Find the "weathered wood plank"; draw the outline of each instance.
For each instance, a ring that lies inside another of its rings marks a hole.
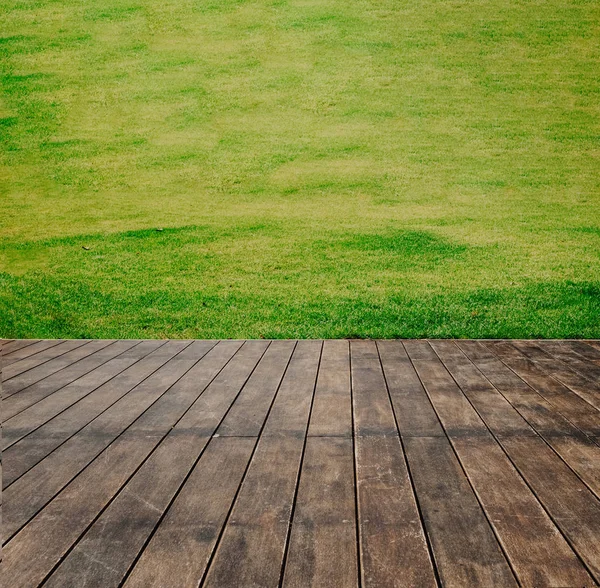
[[[53,364],[59,360],[64,359],[65,355],[87,345],[91,342],[87,340],[68,340],[57,345],[26,358],[4,366],[3,371],[3,378],[6,383],[19,376],[24,377],[32,372],[38,372],[47,367],[49,363]],[[31,377],[36,377],[34,373]]]
[[[190,366],[184,361],[173,361],[169,366],[164,365],[190,343],[175,341],[163,346],[148,356],[147,361],[136,370],[123,378],[122,387],[117,384],[112,390],[120,399],[96,419],[82,428],[46,457],[39,459],[32,468],[11,484],[6,486],[6,496],[10,498],[9,506],[5,509],[4,526],[8,536],[12,535],[31,517],[65,486],[167,390],[194,362],[189,358]],[[38,457],[55,440],[42,434],[34,440],[40,445],[27,445],[27,454],[16,453],[10,461],[11,480],[15,469]],[[69,422],[68,416],[63,423],[65,428],[79,424]],[[61,440],[65,432],[59,430],[55,432]]]
[[[398,434],[389,396],[379,361],[379,357],[375,341],[351,341],[351,367],[352,379],[354,424],[355,436],[367,436],[371,435],[394,436]]]
[[[142,343],[135,341],[119,341],[87,358],[64,369],[3,400],[3,407],[6,421],[52,394],[66,387],[83,389],[91,382],[101,384],[114,376],[113,366],[120,365],[121,361],[106,363],[124,353],[124,358],[138,357],[139,352],[148,349],[147,353],[162,345],[162,342],[151,341]],[[125,355],[129,349],[133,350]]]
[[[352,433],[352,418],[349,347],[348,341],[329,341],[324,342],[323,349],[308,434],[314,436],[343,436],[350,437]]]
[[[410,480],[375,342],[371,341],[352,341],[351,346],[352,382],[354,409],[356,474],[362,582],[363,586],[383,587],[388,586],[435,586],[436,581],[425,537]]]
[[[13,352],[10,352],[3,354],[3,370],[14,363],[19,362],[25,359],[32,358],[34,362],[36,355],[59,345],[65,342],[64,340],[41,340],[33,344],[23,347]],[[47,354],[42,356],[42,360],[47,357]]]
[[[204,450],[210,439],[207,429],[208,421],[204,422],[201,435],[194,427],[187,426],[193,413],[202,418],[204,411],[194,404],[182,419],[175,426],[114,500],[102,514],[52,575],[46,585],[59,587],[92,585],[103,586],[119,586],[157,524]],[[202,398],[211,397],[220,402],[219,411],[212,410],[213,431],[231,403],[250,375],[269,344],[263,341],[247,342],[204,391]]]
[[[485,436],[452,438],[452,443],[471,483],[521,583],[530,586],[550,585],[559,586],[592,584],[591,578],[579,560],[517,472],[496,441],[489,435]],[[443,346],[431,344],[491,430],[503,436],[526,436],[538,439],[535,433],[522,418],[476,369],[466,357],[459,359],[455,356],[444,353]]]
[[[566,340],[561,343],[566,347],[580,355],[586,359],[593,362],[594,361],[600,360],[600,350],[591,345],[586,342],[582,341]]]
[[[184,414],[239,348],[241,342],[227,341],[219,344],[210,351],[197,363],[147,410],[139,418],[47,505],[16,535],[8,543],[4,552],[3,571],[18,579],[16,586],[33,586],[49,573],[94,519]],[[35,561],[24,561],[22,553],[36,553]]]
[[[600,461],[598,444],[584,434],[561,415],[555,412],[552,406],[497,359],[480,360],[471,358],[477,368],[494,387],[519,413],[527,422],[585,482],[598,496],[600,492]],[[471,395],[469,380],[463,379],[460,371],[456,371],[455,376],[466,394]],[[497,422],[489,420],[488,424],[493,427],[497,436],[510,435],[510,429],[502,429]],[[469,354],[468,346],[465,346],[466,353]]]
[[[350,588],[358,585],[357,536],[355,510],[355,492],[353,476],[353,448],[351,439],[343,437],[308,437],[298,490],[283,581],[284,587],[305,588],[326,586],[332,588]]]
[[[6,355],[13,352],[38,342],[40,340],[34,339],[19,339],[15,340],[3,340],[5,341],[2,345],[2,355]]]
[[[404,348],[401,341],[379,341],[377,342],[387,384],[394,409],[400,433],[403,438],[409,436],[445,436],[438,418],[424,390],[420,380]]]
[[[264,357],[250,381],[246,385],[217,431],[220,436],[257,436],[265,420],[269,408],[274,398],[295,346],[295,341],[281,341],[272,342]]]
[[[202,578],[256,443],[256,438],[212,438],[205,452],[179,494],[124,584],[126,588],[157,586],[164,588],[197,588]]]
[[[207,586],[313,586],[524,585],[594,585],[600,578],[600,433],[596,430],[600,389],[596,341],[446,341],[221,342],[199,361],[205,341],[174,351],[188,342],[55,342],[44,349],[44,341],[8,343],[16,355],[3,404],[13,416],[4,420],[4,482],[15,480],[4,493],[5,512],[3,573],[16,586]]]
[[[300,341],[295,349],[248,470],[203,585],[219,587],[256,586],[277,586],[279,581],[292,509],[322,345],[320,341]]]
[[[476,408],[483,421],[498,435],[537,435],[530,425],[508,401],[505,397],[498,392],[459,348],[453,343],[448,344],[432,341],[431,345],[442,361],[445,367],[455,380],[460,390]]]
[[[74,401],[68,408],[32,432],[31,428],[51,413],[63,408],[67,396],[65,388],[57,399],[54,394],[10,420],[8,428],[10,435],[7,441],[18,436],[23,438],[3,451],[9,458],[9,466],[6,470],[4,483],[7,486],[83,428],[139,384],[143,380],[166,363],[182,349],[182,343],[175,343],[162,346],[148,354],[149,348],[143,343],[133,350],[143,354],[141,359],[134,356],[129,358],[130,367],[123,371],[116,377],[75,402],[74,395],[80,396],[81,389],[69,390],[69,400]],[[116,427],[120,419],[126,418],[126,412],[121,410],[117,419],[111,422],[111,426]],[[118,409],[115,409],[100,421],[105,424]],[[81,446],[78,451],[81,458],[85,453]],[[147,401],[152,397],[147,395],[142,401]],[[144,405],[143,402],[139,405],[140,411]]]
[[[437,357],[432,360],[413,359],[413,364],[438,415],[448,436],[469,436],[488,435],[488,430],[472,407],[470,403],[458,387]]]
[[[600,367],[591,361],[586,359],[574,350],[565,345],[563,341],[539,341],[538,344],[541,348],[552,356],[568,364],[569,368],[586,378],[596,381],[600,378]]]
[[[592,379],[585,378],[575,371],[571,370],[568,365],[562,361],[552,357],[538,347],[529,342],[526,345],[519,341],[514,341],[512,344],[527,357],[532,360],[534,364],[538,366],[542,372],[551,376],[569,388],[589,404],[600,411],[600,384]],[[541,355],[535,353],[535,346],[543,354]]]
[[[442,585],[451,587],[478,586],[517,586],[516,581],[481,508],[447,439],[442,437],[408,437],[404,441],[411,472]]]
[[[79,341],[65,341],[61,339],[57,339],[52,341],[40,341],[34,345],[28,347],[24,347],[13,353],[9,353],[2,358],[3,372],[5,374],[9,373],[12,377],[22,372],[62,354],[65,344],[68,348],[74,345],[78,347]]]
[[[408,473],[403,451],[398,436],[362,436],[356,438],[356,466],[362,583],[366,587],[399,587],[436,586],[436,580],[428,548]]]
[[[596,436],[600,434],[600,412],[571,390],[539,369],[533,361],[524,357],[520,354],[516,357],[506,351],[506,346],[491,342],[486,344],[497,356],[521,378],[549,402],[561,414],[582,431],[591,436]]]
[[[516,466],[560,529],[569,540],[571,545],[592,573],[597,583],[600,579],[600,502],[574,473],[566,465],[542,440],[531,437],[508,437],[502,440],[502,444]]]
[[[99,340],[97,341],[91,341],[42,364],[16,376],[11,379],[5,374],[4,378],[5,398],[24,389],[49,376],[89,356],[114,343],[114,340]]]
[[[499,446],[491,437],[464,437],[454,439],[453,443],[463,466],[488,516],[521,584],[527,586],[589,586],[594,584],[592,579],[580,561]],[[504,440],[526,439],[539,443],[539,439],[528,437],[509,437]]]

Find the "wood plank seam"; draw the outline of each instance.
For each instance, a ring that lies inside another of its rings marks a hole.
[[[412,492],[416,504],[421,526],[424,532],[427,548],[432,565],[437,585],[441,586],[441,579],[435,561],[431,539],[426,529],[425,521],[420,501],[416,489],[409,461],[406,457],[406,450],[404,440],[399,427],[396,411],[391,395],[387,376],[382,361],[378,342],[376,342],[377,353],[389,399],[402,451],[408,474]]]
[[[600,409],[596,406],[587,398],[581,395],[578,391],[555,375],[555,372],[547,372],[545,364],[541,362],[541,358],[530,357],[525,354],[524,350],[515,344],[515,342],[511,342],[510,345],[514,348],[525,358],[533,362],[540,370],[544,372],[546,376],[557,382],[558,384],[567,388],[574,394],[596,411],[600,411]],[[557,364],[570,372],[575,376],[579,376],[578,372],[574,370],[562,360],[549,355],[537,345],[533,344],[534,348],[535,347],[548,356],[548,360],[553,360]],[[590,380],[590,386],[596,383],[592,380]]]
[[[518,407],[514,405],[501,389],[498,388],[479,368],[473,361],[461,348],[457,346],[466,359],[473,367],[489,384],[499,395],[503,397],[506,401],[521,417],[528,425],[537,437],[556,455],[559,460],[563,462],[566,467],[570,469],[573,474],[578,477],[583,484],[600,500],[600,495],[580,474],[557,450],[549,441],[544,433],[537,430],[536,426],[527,418]],[[585,433],[581,432],[588,440],[589,438]],[[589,439],[594,443],[595,439]]]
[[[227,525],[241,489],[255,454],[258,442],[269,416],[286,373],[291,361],[298,342],[296,341],[288,360],[284,371],[278,384],[276,391],[270,404],[266,415],[256,439],[254,446],[240,482],[236,490],[234,497],[218,536],[217,540],[212,548],[212,552],[206,565],[199,583],[197,587],[201,588],[204,584]],[[223,421],[228,416],[224,415]],[[228,412],[234,404],[233,402]]]
[[[181,492],[201,458],[205,453],[209,443],[207,443],[196,460],[193,467],[190,469],[158,521],[144,543],[142,547],[124,575],[121,585],[125,584],[132,571],[141,557],[144,551],[156,533],[171,507]],[[235,396],[229,408],[223,415],[215,429],[215,432],[224,420],[241,392],[250,378],[257,368],[269,347],[270,343],[265,348],[255,365],[250,372],[243,383],[238,392]]]
[[[292,504],[284,546],[284,550],[282,562],[280,570],[278,586],[281,588],[283,584],[285,570],[289,549],[291,535],[301,477],[308,437],[308,432],[314,404],[316,391],[323,353],[324,345],[322,341],[317,368],[317,374],[314,383],[306,426],[304,434],[303,445],[298,470],[296,477],[294,495],[292,500]]]
[[[46,575],[40,584],[41,586],[51,577],[54,572],[69,555],[89,530],[94,524],[110,506],[117,497],[121,491],[144,465],[149,460],[156,449],[168,435],[168,430],[158,441],[154,447],[142,461],[134,469],[108,502],[104,506],[92,519],[76,540],[60,558]],[[118,435],[115,440],[124,435],[127,430],[175,385],[210,351],[219,343],[215,341],[215,345],[209,349],[196,360],[192,366],[172,384],[169,388],[135,419],[135,421]],[[215,379],[232,360],[244,344],[236,351],[210,380],[196,398],[195,402]],[[68,483],[70,484],[85,471],[88,466],[100,457],[96,456],[92,461]],[[184,417],[194,404],[193,402],[177,420],[173,427]],[[178,352],[176,355],[185,351],[186,347]],[[68,485],[61,489],[62,492]],[[190,341],[190,346],[193,342],[194,341]]]
[[[505,359],[500,356],[492,348],[492,351],[497,359],[517,377],[521,380],[538,395],[545,401],[552,405],[556,413],[559,414],[569,422],[574,427],[578,429],[581,433],[583,435],[597,443],[594,435],[590,435],[575,422],[558,407],[556,405],[553,401],[542,394],[526,380],[515,371]]]
[[[82,468],[78,471],[76,475],[71,478],[67,483],[63,485],[57,493],[56,493],[31,515],[24,524],[20,525],[19,529],[12,533],[10,535],[6,542],[7,543],[21,531],[21,529],[25,528],[29,522],[39,514],[56,496],[62,492],[80,476],[86,469],[92,463],[107,449],[105,448],[89,462]],[[137,416],[135,420],[131,423],[124,429],[112,440],[111,444],[124,435],[127,430],[142,416],[149,410],[154,406],[154,404],[160,400],[176,382],[168,388],[157,398],[141,413]],[[155,369],[149,374],[137,383],[133,389],[138,387],[155,374],[158,370],[162,368],[165,364],[163,364]],[[9,485],[4,488],[5,490],[9,488],[21,478],[26,474],[24,472],[19,478],[15,480]],[[176,353],[173,357],[175,357],[184,351],[188,347],[192,344],[191,340],[187,346]],[[52,455],[58,448],[58,447],[54,449],[39,462],[35,464],[36,466],[50,455]],[[88,422],[86,426],[98,418],[107,411],[103,411],[101,413]],[[156,349],[154,351],[161,349],[166,342]],[[126,396],[130,391],[126,395],[118,399],[112,406],[117,402]],[[66,441],[59,446],[65,445]],[[76,435],[72,435],[71,435],[70,439]],[[176,381],[179,381],[182,376]],[[197,360],[200,361],[201,357]],[[82,429],[76,432],[76,434]],[[29,471],[35,466],[33,466]]]
[[[355,508],[356,542],[356,556],[358,576],[358,588],[362,588],[363,565],[361,559],[361,534],[359,520],[358,489],[356,457],[357,453],[355,418],[354,385],[352,375],[352,355],[350,347],[349,352],[350,386],[350,391],[352,434],[353,475],[354,495]]]
[[[496,436],[475,406],[473,404],[469,398],[463,393],[463,394],[476,412],[484,423],[490,434],[495,440],[522,480],[536,499],[538,503],[552,522],[556,528],[558,530],[573,552],[577,557],[582,565],[587,571],[591,577],[598,581],[597,576],[588,565],[581,556],[576,548],[570,539],[563,531],[557,520],[555,518],[548,510],[545,505],[540,498],[538,494],[534,489],[529,482],[527,478],[517,466],[514,462],[511,456],[504,446],[501,440]],[[462,393],[462,388],[458,384],[451,373],[448,372],[450,376],[456,383],[458,387]],[[558,455],[560,462],[565,463],[563,459]],[[513,573],[515,573],[515,578],[519,579],[515,572],[513,569]],[[544,442],[547,445],[546,441],[541,437],[540,437]],[[489,521],[489,519],[486,512],[486,517]],[[556,454],[556,453],[553,449],[553,453]],[[485,511],[482,504],[482,509]],[[507,556],[509,563],[511,563]],[[494,527],[492,526],[490,521],[490,526]],[[477,369],[477,366],[474,367]],[[499,542],[501,544],[500,539]],[[511,568],[512,570],[512,563]],[[462,467],[462,461],[461,464]],[[570,467],[569,468],[572,471]],[[466,476],[466,470],[465,473]]]
[[[87,351],[88,347],[94,347],[94,343],[106,343],[105,345],[62,366],[57,369],[46,374],[36,380],[31,381],[7,394],[3,398],[7,398],[15,394],[19,393],[52,376],[57,375],[69,368],[105,349],[118,342],[117,340],[110,340],[105,342],[104,340],[91,341],[75,349],[68,351],[62,355],[54,358],[43,364],[35,366],[28,370],[9,379],[5,379],[5,383],[12,385],[14,384],[14,380],[32,371],[42,367],[71,353],[76,352]]]
[[[155,350],[151,350],[131,364],[124,366],[122,370],[118,371],[107,380],[100,383],[96,386],[92,388],[84,395],[71,404],[70,404],[47,420],[41,423],[34,428],[28,431],[26,435],[3,447],[3,451],[17,443],[24,438],[46,424],[51,421],[101,387],[107,384],[119,376],[125,371],[142,360]],[[82,376],[54,391],[47,396],[42,397],[35,402],[12,415],[4,422],[9,424],[10,420],[24,413],[41,402],[64,389],[69,385],[77,382],[81,379],[86,377],[91,373],[100,368],[110,361],[117,359],[126,353],[132,352],[141,342],[131,348],[125,350],[114,357],[107,359],[107,361],[86,373]]]
[[[419,373],[414,364],[412,357],[408,354],[410,362],[412,363],[415,370],[428,397],[432,407],[442,425],[446,438],[457,461],[468,483],[472,493],[479,504],[479,508],[487,522],[488,526],[496,540],[496,542],[503,555],[505,560],[513,575],[515,582],[519,585],[519,578],[501,540],[498,535],[497,531],[489,518],[488,514],[482,504],[480,498],[473,485],[470,478],[467,474],[462,461],[459,457],[451,438],[448,434],[439,415],[438,411],[430,396],[429,390]],[[433,351],[437,357],[435,350]]]
[[[98,389],[107,384],[149,356],[163,347],[166,343],[166,341],[161,346],[153,350],[142,356],[133,363],[125,367],[119,372],[105,382],[103,382],[73,403],[67,406],[62,410],[47,421],[34,428],[21,438],[3,448],[4,451],[18,444],[39,429],[49,423],[74,406],[78,404]],[[47,457],[56,451],[63,445],[76,435],[83,429],[102,415],[123,398],[124,396],[117,398],[108,406],[95,416],[69,435],[40,460],[29,467],[7,485],[4,489],[8,489],[13,484]],[[157,372],[162,366],[158,366],[154,371],[141,380],[134,386],[137,387]],[[132,348],[122,352],[125,353],[132,350]],[[184,347],[177,355],[185,350]],[[29,408],[23,410],[28,410]]]
[[[64,346],[65,348],[60,350],[63,351],[56,355],[52,355],[37,364],[34,360],[29,367],[21,366],[22,370],[18,368],[18,362],[9,366],[17,369],[7,370],[12,373],[8,377],[4,374],[4,384],[10,384],[14,379],[19,378],[37,369],[42,368],[52,362],[59,360],[70,353],[83,349],[95,342],[91,340],[80,341],[68,340],[54,348],[56,349]],[[23,362],[36,357],[28,358],[21,360]],[[72,347],[66,344],[74,345]]]

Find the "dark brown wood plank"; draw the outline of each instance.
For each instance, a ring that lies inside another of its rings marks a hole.
[[[403,342],[406,351],[412,360],[435,360],[436,356],[429,343],[425,340],[407,340]]]
[[[56,407],[55,399],[59,404],[59,408],[63,406],[66,394],[61,394],[59,398],[49,397],[9,421],[11,437],[21,434],[23,438],[3,451],[4,455],[9,458],[4,479],[5,487],[12,483],[25,472],[31,468],[124,396],[143,380],[166,363],[181,350],[184,343],[174,342],[160,347],[147,355],[151,347],[140,349],[144,344],[134,349],[147,356],[132,362],[130,366],[116,377],[98,388],[29,434],[29,427],[47,415],[50,407]],[[104,423],[111,418],[115,410],[120,410],[119,415],[111,424],[117,428],[120,419],[128,419],[131,414],[122,409],[123,402],[99,422]],[[138,406],[141,411],[145,402],[151,400],[152,395],[146,395],[140,404],[132,408],[132,413],[135,417]],[[85,453],[80,447],[80,457]]]
[[[436,360],[426,360],[414,359],[413,364],[436,411],[443,425],[445,431],[448,437],[466,435],[476,436],[488,434],[487,428],[473,409],[470,403],[459,388],[436,356]]]
[[[415,370],[401,341],[378,341],[377,343],[386,380],[399,429],[402,437],[415,436],[445,436],[438,418],[426,394]]]
[[[535,345],[530,342],[525,343],[518,341],[514,341],[513,344],[518,350],[522,352],[538,366],[542,372],[551,376],[569,388],[589,404],[600,411],[600,383],[591,379],[585,378],[575,371],[571,370],[568,365],[562,361],[552,357]],[[540,351],[541,355],[535,353],[536,348]]]
[[[146,350],[152,351],[164,343],[156,341],[149,341],[141,343],[137,341],[119,341],[88,357],[54,374],[3,400],[4,418],[8,420],[48,396],[70,385],[70,390],[77,388],[83,389],[93,383],[101,382],[96,387],[114,376],[113,366],[118,365],[123,358],[122,356],[117,362],[106,363],[132,349],[125,357],[138,357],[138,354]]]
[[[208,428],[210,421],[206,416],[211,416],[213,431],[262,356],[268,344],[263,341],[245,342],[245,344],[205,390],[202,396],[205,400],[211,398],[217,402],[210,413],[204,411],[205,404],[192,406],[186,415],[175,426],[114,500],[102,514],[52,575],[46,586],[82,586],[87,585],[118,586],[123,579],[155,527],[199,458],[210,439]],[[193,414],[204,420],[201,435],[195,427],[188,426]]]
[[[201,580],[256,443],[256,438],[212,438],[205,452],[124,584],[127,588],[156,586],[179,588],[196,588]]]
[[[447,439],[443,437],[407,437],[404,441],[411,472],[427,530],[432,546],[433,554],[442,584],[449,587],[480,586],[517,586],[516,581],[478,502]]]
[[[10,379],[7,373],[4,378],[5,397],[13,394],[71,365],[76,362],[97,352],[113,343],[113,340],[98,340],[88,342],[83,345],[77,346],[73,349],[32,369],[26,371]]]
[[[525,419],[491,384],[459,348],[453,343],[436,342],[432,340],[431,345],[442,361],[444,366],[454,379],[461,391],[477,410],[484,422],[498,435],[536,435],[536,433]]]
[[[351,439],[340,437],[308,437],[304,457],[283,580],[283,586],[302,588],[322,586],[348,588],[358,585],[357,539],[353,471],[353,448]]]
[[[356,469],[362,581],[362,586],[368,587],[401,586],[411,587],[436,585],[436,580],[425,537],[400,441],[397,436],[362,436],[356,438]]]
[[[87,414],[85,426],[78,422],[71,423],[67,415],[62,424],[66,430],[54,430],[59,442],[66,441],[45,457],[45,451],[57,441],[50,435],[35,436],[35,444],[23,443],[26,447],[15,446],[7,451],[6,456],[14,448],[6,467],[6,479],[14,479],[15,472],[24,468],[33,461],[34,465],[12,483],[5,483],[5,494],[11,501],[5,512],[4,527],[9,537],[14,533],[82,470],[167,390],[193,363],[195,358],[172,360],[174,356],[187,346],[190,342],[170,342],[155,351],[128,373],[123,375],[122,386],[117,383],[110,391],[120,399],[90,423]]]
[[[277,586],[279,581],[299,470],[322,345],[320,341],[300,341],[296,347],[259,441],[255,452],[209,569],[204,586],[226,587],[249,586]]]
[[[574,350],[565,345],[564,341],[539,341],[538,343],[541,348],[552,356],[562,361],[568,365],[570,369],[574,370],[585,378],[597,381],[600,377],[600,366],[586,359]]]
[[[451,439],[453,445],[465,471],[521,583],[529,586],[548,585],[560,586],[575,585],[592,585],[592,579],[566,541],[557,529],[496,441],[489,435],[473,437],[461,436]],[[521,417],[478,371],[466,357],[460,359],[455,355],[444,353],[444,346],[432,342],[432,346],[444,361],[446,367],[454,377],[492,431],[504,436],[525,436],[537,438],[536,434]]]
[[[355,436],[383,435],[396,436],[397,430],[391,405],[380,364],[377,348],[375,341],[351,341],[351,365],[353,396],[353,407]]]
[[[453,586],[476,585],[515,585],[514,578],[482,510],[465,476],[426,393],[399,342],[382,342],[378,343],[386,378],[394,404],[398,406],[396,414],[419,504],[431,544],[437,570],[444,585]],[[431,348],[429,353],[420,346],[418,357],[437,357]],[[464,425],[472,423],[473,418],[469,418],[459,426],[454,426],[455,430],[460,431],[466,429]],[[456,414],[460,417],[465,411],[463,406]],[[415,348],[406,341],[407,350]],[[404,399],[409,401],[405,410],[403,404]],[[429,360],[415,360],[426,364]]]
[[[351,346],[352,382],[354,409],[356,473],[362,581],[363,586],[383,587],[388,586],[435,586],[436,581],[425,537],[410,480],[375,342],[371,341],[352,341]]]
[[[25,360],[31,357],[35,363],[35,356],[47,351],[51,354],[50,349],[59,345],[65,342],[64,340],[41,340],[32,345],[20,348],[16,351],[3,354],[3,371],[9,366],[13,364]],[[41,356],[43,361],[47,357],[48,353]]]
[[[220,343],[210,351],[148,409],[139,418],[47,505],[15,536],[8,543],[4,551],[3,571],[18,579],[16,586],[31,586],[39,582],[52,570],[73,544],[131,476],[147,458],[164,437],[179,420],[239,348],[242,342],[226,341]],[[37,554],[34,560],[23,559],[22,554]]]
[[[268,410],[274,398],[295,346],[295,341],[281,341],[272,342],[252,378],[244,388],[216,433],[222,436],[257,436],[264,423]]]
[[[348,341],[335,341],[329,340],[324,342],[321,361],[315,393],[308,434],[314,436],[343,436],[350,437],[352,433],[352,418],[349,347]]]
[[[569,540],[572,546],[586,564],[593,575],[596,582],[600,582],[600,502],[571,470],[556,455],[542,440],[531,437],[506,437],[501,441],[510,457],[557,525]]]
[[[554,378],[569,388],[584,400],[595,408],[600,411],[600,380],[587,379],[576,372],[571,371],[563,362],[559,362],[555,360],[548,360],[543,362],[542,369]]]
[[[571,390],[539,369],[533,361],[522,356],[516,357],[509,354],[503,346],[491,342],[486,344],[504,363],[551,404],[561,414],[582,431],[591,436],[596,436],[600,434],[600,412]]]
[[[5,340],[2,346],[2,355],[6,355],[13,352],[38,342],[40,340],[34,339],[18,339],[16,340]]]
[[[409,460],[419,499],[422,503],[425,521],[429,523],[434,556],[438,561],[438,569],[443,582],[462,586],[471,573],[470,584],[478,578],[477,582],[485,585],[500,581],[500,577],[504,577],[503,582],[514,582],[514,577],[485,514],[447,440],[443,438],[423,439],[419,446],[416,438],[409,438],[404,441],[408,451],[417,453]],[[462,393],[431,347],[433,359],[417,359],[412,357],[410,347],[406,348],[429,398],[455,450],[455,438],[489,438],[489,432],[467,399]],[[447,502],[438,512],[431,513],[433,492],[422,497],[421,493],[427,475],[431,476],[431,464],[418,461],[413,467],[413,460],[431,460],[431,453],[436,447],[441,453],[437,467],[443,468],[436,481],[432,476],[430,483],[438,486],[438,503]],[[442,535],[442,542],[447,550],[450,546],[457,551],[438,552],[435,534],[448,533],[448,529],[456,530],[451,522],[456,515],[455,510],[461,510],[469,515],[456,522],[458,526],[466,524],[473,529],[471,538],[462,537],[462,532],[458,533],[459,537],[451,539]],[[463,571],[457,567],[457,560],[468,562]],[[451,497],[458,501],[452,505]],[[476,538],[480,544],[470,542]],[[440,478],[446,482],[440,484]]]
[[[519,413],[527,422],[581,478],[597,496],[600,491],[600,464],[598,444],[584,434],[561,415],[554,411],[554,408],[496,358],[481,360],[471,358],[477,368],[494,387]],[[460,371],[456,371],[455,376],[466,394],[470,395],[472,375],[470,379],[462,378]],[[489,419],[488,424],[493,427],[497,436],[510,435],[510,429],[502,429],[499,423]],[[465,351],[469,356],[469,346],[465,344]],[[478,384],[482,387],[486,384]]]
[[[591,586],[594,582],[578,558],[495,440],[490,437],[461,437],[453,440],[454,447],[488,517],[491,522],[521,584],[527,586]],[[539,438],[514,436],[502,440],[526,439],[535,443],[540,443]]]
[[[561,343],[566,347],[580,355],[584,358],[590,361],[595,361],[600,360],[600,350],[590,345],[586,342],[582,341],[566,340]]]
[[[40,368],[47,366],[48,363],[54,362],[63,357],[67,354],[90,343],[88,340],[67,340],[60,344],[40,352],[36,354],[3,367],[3,378],[6,383],[19,376],[23,377],[33,371],[40,371]]]

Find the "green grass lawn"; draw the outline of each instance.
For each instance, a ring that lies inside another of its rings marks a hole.
[[[13,337],[593,337],[600,338],[600,4],[595,0],[358,0],[351,2],[324,0],[2,0],[0,15],[0,336]]]

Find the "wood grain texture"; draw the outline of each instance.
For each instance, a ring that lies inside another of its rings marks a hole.
[[[295,349],[266,423],[256,450],[226,526],[204,585],[217,587],[258,586],[276,586],[279,582],[299,471],[322,346],[320,341],[300,341]]]
[[[409,437],[404,441],[412,475],[422,511],[427,531],[431,541],[435,561],[440,578],[444,586],[517,586],[516,580],[478,501],[447,439],[440,437]]]
[[[8,351],[3,354],[3,365],[4,369],[15,363],[32,357],[34,364],[36,360],[34,356],[66,342],[63,340],[41,340],[29,345],[25,345],[14,351]],[[40,356],[43,362],[48,356],[52,356],[51,350],[48,354]]]
[[[343,436],[348,437],[352,435],[352,419],[349,347],[348,341],[333,341],[329,340],[324,342],[313,407],[308,434],[314,436]]]
[[[162,343],[153,341],[140,343],[126,341],[116,343],[86,359],[76,363],[26,388],[4,400],[5,416],[7,422],[13,417],[43,400],[47,397],[53,396],[48,402],[56,402],[56,398],[64,396],[66,391],[70,392],[74,390],[91,391],[106,382],[125,369],[162,345]],[[41,415],[52,417],[51,411],[42,408]]]
[[[348,588],[358,585],[357,532],[355,510],[355,490],[353,476],[353,448],[351,439],[340,437],[308,437],[301,474],[295,511],[292,523],[289,548],[283,580],[283,586],[297,588],[319,587]]]
[[[368,587],[403,586],[434,586],[436,581],[408,472],[406,463],[375,341],[353,341],[351,345],[352,380],[354,411],[356,475],[362,580],[362,585]]]
[[[592,341],[255,341],[0,341],[3,355],[9,349],[11,378],[3,381],[2,495],[3,581],[13,587],[213,587],[330,586],[372,588],[390,586],[593,586],[600,581],[600,441],[598,411],[600,343]]]
[[[9,381],[20,376],[24,379],[28,376],[35,379],[37,373],[50,369],[57,364],[60,366],[70,364],[68,356],[65,363],[65,356],[81,347],[85,347],[91,341],[81,340],[69,340],[14,363],[6,365],[3,370],[3,380]]]
[[[5,549],[3,565],[7,573],[19,579],[18,586],[31,586],[41,581],[54,567],[97,515],[108,503],[203,391],[214,377],[230,359],[241,344],[236,342],[223,342],[212,349],[174,386],[166,397],[161,393],[158,400],[97,458],[66,487],[13,538]],[[25,562],[19,555],[24,550],[37,554],[35,561]],[[53,492],[65,478],[63,473],[54,483]],[[17,517],[13,515],[10,526],[16,526]],[[38,499],[39,491],[28,504]],[[60,461],[61,466],[68,467],[66,461]],[[24,515],[21,511],[15,514]]]
[[[256,438],[224,438],[213,439],[145,550],[125,583],[126,588],[157,586],[165,588],[196,588],[202,578],[256,443]]]
[[[46,585],[52,586],[80,586],[85,585],[118,586],[166,510],[210,440],[210,434],[199,434],[182,419],[176,424],[97,521],[92,526],[73,550],[52,575]],[[266,343],[246,344],[244,351],[239,351],[204,391],[203,396],[208,395],[225,397],[229,390],[236,392],[241,389],[266,347]],[[185,416],[196,411],[194,404]],[[226,410],[227,404],[223,403],[222,415]],[[231,394],[229,404],[234,399]]]
[[[6,376],[4,377],[6,389],[5,398],[65,368],[70,366],[84,358],[92,355],[102,349],[105,348],[116,342],[113,340],[98,340],[88,342],[83,345],[78,346],[64,354],[37,367],[31,369],[9,380]]]

